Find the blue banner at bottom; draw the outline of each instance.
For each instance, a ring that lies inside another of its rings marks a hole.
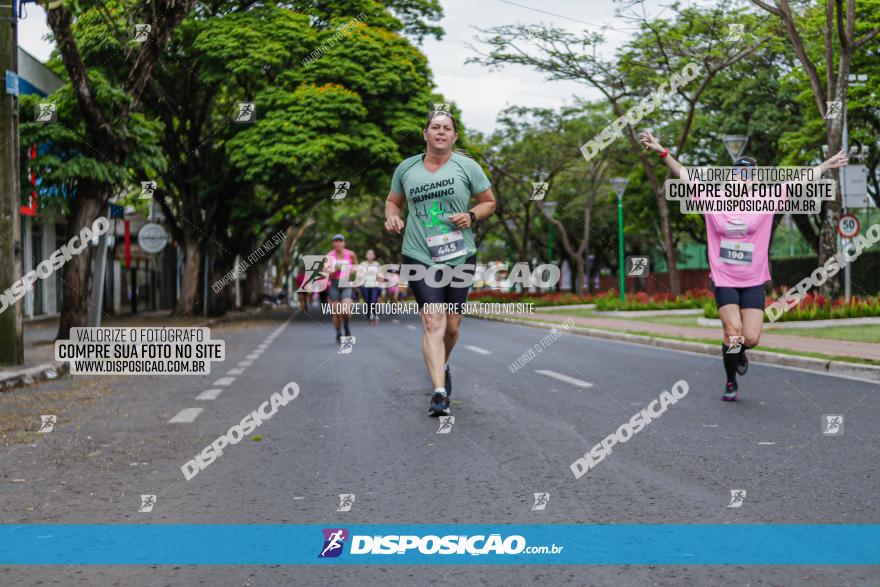
[[[180,525],[141,524],[135,525],[0,525],[0,565],[137,565],[144,564],[175,565],[428,564],[606,565],[880,565],[880,525],[402,525],[222,525],[202,524]]]

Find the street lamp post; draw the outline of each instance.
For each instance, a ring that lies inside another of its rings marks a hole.
[[[724,135],[722,138],[724,144],[727,150],[729,155],[734,163],[744,152],[749,139],[748,135]]]
[[[624,263],[624,243],[623,204],[623,197],[628,181],[626,178],[617,177],[610,180],[618,201],[618,226],[619,270],[620,298],[621,302],[625,300],[625,286]]]

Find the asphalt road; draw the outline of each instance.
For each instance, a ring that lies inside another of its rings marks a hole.
[[[877,384],[754,363],[741,382],[739,403],[720,402],[724,374],[718,358],[565,334],[512,374],[508,367],[549,332],[545,329],[467,318],[452,361],[454,422],[450,433],[438,435],[439,421],[428,417],[429,384],[421,358],[421,327],[415,316],[386,319],[377,328],[356,320],[352,353],[340,354],[329,319],[277,310],[260,318],[213,327],[211,337],[226,340],[227,361],[214,364],[211,376],[76,376],[20,390],[0,399],[4,447],[0,448],[0,516],[5,524],[62,523],[185,523],[394,524],[453,523],[604,524],[641,523],[879,523],[880,415]],[[1,585],[263,585],[366,584],[789,585],[880,585],[877,567],[713,566],[346,567],[258,566],[15,567],[0,568]],[[299,385],[300,395],[257,429],[261,442],[245,438],[188,482],[179,467],[292,380]],[[569,465],[679,380],[687,381],[689,393],[578,480]],[[823,414],[845,415],[844,435],[822,435]],[[40,413],[59,415],[52,433],[37,434]],[[139,512],[141,493],[158,496],[152,513]],[[351,511],[338,512],[339,494],[356,494]],[[727,507],[734,488],[748,492],[740,508]],[[549,493],[546,510],[532,511],[536,492]]]

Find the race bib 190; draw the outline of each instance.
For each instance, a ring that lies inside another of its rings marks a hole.
[[[732,241],[730,240],[721,240],[719,260],[723,263],[745,265],[751,265],[754,247],[752,243]]]

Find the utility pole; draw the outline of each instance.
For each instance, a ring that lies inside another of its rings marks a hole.
[[[0,97],[0,294],[21,277],[22,258],[19,191],[18,88],[17,65],[17,17],[14,0],[4,0],[0,5],[0,70],[5,76],[5,89]],[[0,365],[22,365],[23,361],[22,303],[13,302],[0,313]]]

